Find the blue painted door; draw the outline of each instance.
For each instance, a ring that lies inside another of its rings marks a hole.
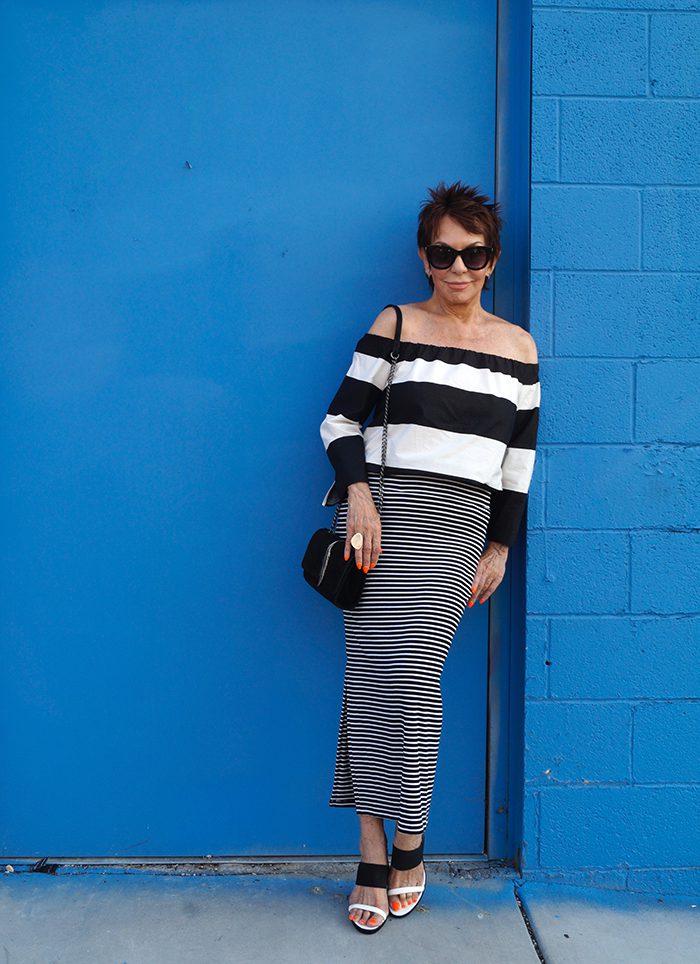
[[[358,339],[384,304],[428,297],[414,239],[419,204],[436,181],[461,179],[494,193],[496,0],[391,3],[297,0],[207,3],[166,0],[154,3],[10,4],[3,6],[4,118],[3,373],[2,706],[0,829],[3,856],[355,854],[358,828],[354,812],[328,808],[344,666],[342,616],[303,583],[299,562],[311,531],[332,517],[320,503],[331,479],[318,428]],[[466,612],[444,672],[445,722],[430,829],[430,852],[481,853],[484,839],[487,656],[485,607]]]

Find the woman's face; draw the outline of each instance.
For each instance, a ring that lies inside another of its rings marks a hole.
[[[424,249],[419,248],[418,252],[423,262],[426,273],[430,273],[435,286],[433,294],[441,300],[451,303],[464,303],[479,297],[487,276],[491,274],[498,259],[493,259],[482,269],[476,270],[467,268],[460,257],[456,258],[451,267],[444,269],[435,268],[430,266]],[[441,243],[449,245],[458,250],[477,244],[483,245],[487,242],[482,234],[473,234],[469,232],[457,222],[446,216],[441,221],[432,243]]]

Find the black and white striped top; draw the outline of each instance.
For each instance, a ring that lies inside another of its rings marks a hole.
[[[540,399],[539,364],[463,348],[402,341],[389,399],[388,434],[385,473],[419,472],[469,480],[491,492],[491,517],[486,539],[512,546],[519,530],[535,462]],[[367,480],[367,467],[380,470],[385,387],[390,367],[391,337],[368,332],[359,339],[349,368],[320,427],[322,441],[335,472],[335,479],[322,501],[323,506],[335,505],[346,497],[348,484]],[[373,413],[363,431],[363,422]]]

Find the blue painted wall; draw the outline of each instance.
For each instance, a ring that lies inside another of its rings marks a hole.
[[[610,888],[691,892],[700,886],[700,578],[700,447],[700,328],[698,316],[700,284],[700,1],[678,0],[648,4],[627,0],[550,2],[533,4],[531,329],[539,346],[543,389],[541,444],[528,516],[527,651],[523,873],[528,877],[591,880]]]

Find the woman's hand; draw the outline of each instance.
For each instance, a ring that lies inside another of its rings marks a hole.
[[[478,597],[480,603],[485,602],[496,589],[504,577],[508,552],[508,547],[502,544],[494,542],[489,542],[482,555],[478,564],[472,587],[472,593],[468,602],[469,609],[475,602]]]
[[[363,568],[365,572],[376,565],[380,553],[381,527],[380,518],[368,482],[358,482],[348,485],[348,506],[345,551],[345,560],[349,559],[350,551],[354,551],[358,568]],[[363,545],[361,550],[354,550],[350,542],[353,535],[361,531],[363,538]]]

